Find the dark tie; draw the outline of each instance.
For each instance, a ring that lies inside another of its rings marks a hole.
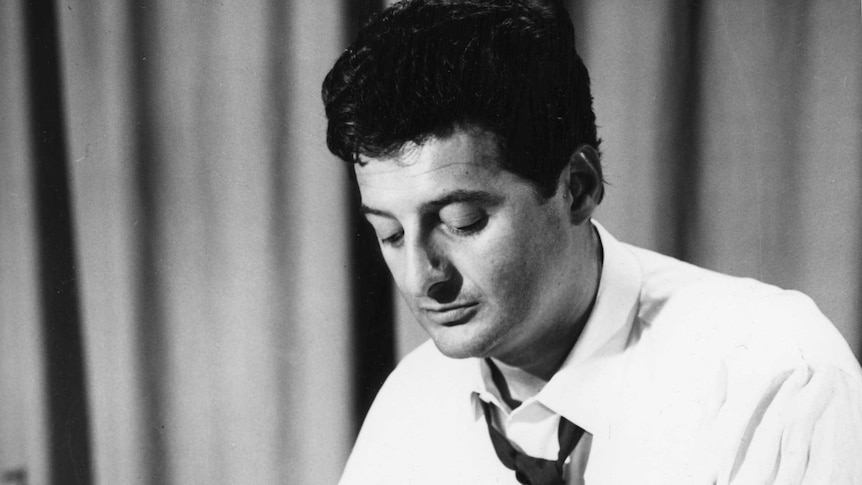
[[[521,484],[530,485],[566,485],[563,476],[563,469],[566,458],[574,449],[577,443],[585,431],[561,416],[558,431],[558,437],[560,448],[556,461],[535,458],[520,452],[514,448],[504,435],[493,426],[492,419],[492,408],[487,402],[480,400],[484,410],[485,418],[496,454],[500,460],[506,467],[515,471],[516,478]]]

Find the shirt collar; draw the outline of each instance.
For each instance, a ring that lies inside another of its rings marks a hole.
[[[502,409],[506,408],[501,400],[498,396],[498,392],[491,376],[489,367],[485,364],[484,359],[470,359],[471,363],[474,367],[468,375],[471,377],[472,396],[476,420],[484,414],[481,405],[478,401],[480,399],[483,401],[494,404]]]
[[[598,223],[593,221],[599,235],[604,255],[601,277],[594,307],[582,333],[561,367],[536,397],[537,401],[582,427],[594,436],[607,431],[609,414],[621,385],[624,352],[638,308],[639,296],[641,285],[641,271],[637,261],[624,245],[617,240]],[[472,369],[472,398],[477,420],[483,414],[478,399],[499,404],[494,391],[488,386],[491,381],[487,367],[480,359],[469,359]]]

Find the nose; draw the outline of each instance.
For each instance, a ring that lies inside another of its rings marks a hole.
[[[442,303],[453,300],[457,293],[455,287],[454,269],[443,248],[437,247],[429,241],[418,240],[407,246],[405,274],[405,284],[410,294],[422,298],[429,298]]]

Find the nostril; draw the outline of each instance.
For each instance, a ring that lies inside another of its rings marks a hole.
[[[460,278],[454,277],[437,282],[430,286],[427,292],[427,296],[437,302],[442,303],[449,303],[455,300],[459,294],[461,285]]]
[[[458,294],[457,288],[451,283],[453,282],[447,280],[447,281],[438,282],[431,286],[428,291],[428,297],[440,303],[449,303],[455,300]]]

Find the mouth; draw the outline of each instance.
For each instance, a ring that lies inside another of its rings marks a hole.
[[[424,317],[435,324],[447,327],[455,326],[463,324],[473,318],[479,309],[478,303],[473,302],[438,306],[430,306],[421,308]]]

